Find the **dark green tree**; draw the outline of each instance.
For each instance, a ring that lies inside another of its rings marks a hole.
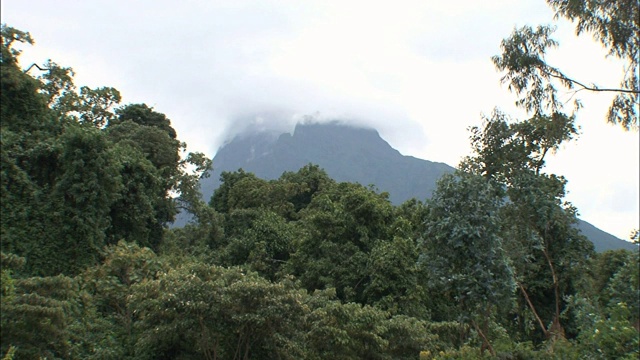
[[[289,200],[293,205],[296,212],[298,212],[309,205],[316,194],[334,185],[335,181],[329,177],[327,173],[317,165],[309,164],[300,169],[296,172],[284,172],[280,178],[280,181],[286,184],[297,185],[294,187],[295,191]]]
[[[86,267],[99,263],[102,246],[125,239],[156,247],[161,243],[166,225],[173,220],[178,204],[206,215],[205,206],[199,198],[198,181],[211,167],[211,161],[199,153],[185,153],[186,145],[178,141],[168,118],[145,105],[129,105],[113,110],[120,100],[118,90],[106,87],[94,89],[83,87],[77,93],[72,71],[49,61],[37,79],[21,69],[18,60],[19,52],[14,45],[21,42],[33,44],[30,34],[2,25],[1,94],[1,168],[2,197],[1,242],[3,250],[26,257],[24,272],[37,275],[77,274]]]
[[[483,339],[483,349],[488,348],[495,356],[495,352],[489,340],[489,322],[497,307],[507,307],[515,286],[509,260],[503,248],[503,241],[500,236],[500,221],[499,212],[503,199],[502,189],[481,176],[462,173],[443,176],[427,205],[429,211],[425,225],[423,256],[420,261],[429,270],[431,287],[443,291],[458,305],[458,319],[453,319],[473,326]]]
[[[306,316],[305,321],[307,327],[305,338],[309,351],[308,359],[408,359],[416,359],[422,350],[432,350],[435,336],[430,333],[426,322],[405,316],[394,316],[390,317],[388,313],[372,306],[353,303],[343,303],[335,299],[335,292],[332,288],[324,291],[315,291],[308,301],[310,308]]]
[[[393,208],[386,196],[357,184],[341,183],[315,195],[311,203],[301,213],[300,225],[304,229],[303,234],[294,245],[296,251],[292,254],[290,263],[293,274],[301,280],[304,287],[311,291],[318,289],[335,288],[340,299],[346,301],[364,303],[364,293],[373,267],[371,252],[379,242],[389,241],[393,238],[390,226],[393,222]]]
[[[378,308],[388,311],[392,314],[402,314],[426,320],[430,315],[424,301],[429,295],[423,280],[427,275],[418,264],[419,249],[415,239],[396,235],[391,241],[379,241],[370,253],[369,280],[363,292],[364,303],[370,304]]]
[[[262,276],[271,280],[276,280],[279,276],[283,276],[282,269],[289,259],[290,255],[293,251],[293,243],[298,234],[298,230],[293,223],[288,223],[285,218],[271,211],[264,209],[240,209],[232,211],[229,215],[225,224],[226,244],[220,251],[220,264],[228,266],[238,266],[245,265],[251,270],[258,272]]]
[[[135,359],[136,342],[140,334],[134,327],[139,318],[130,300],[135,293],[134,288],[137,284],[156,279],[159,273],[166,270],[167,266],[151,249],[138,246],[134,243],[120,241],[119,243],[104,248],[104,260],[99,264],[88,269],[76,277],[80,291],[78,298],[79,307],[75,322],[72,326],[74,333],[74,352],[78,358]]]

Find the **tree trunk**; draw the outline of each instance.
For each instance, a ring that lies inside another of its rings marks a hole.
[[[472,320],[472,324],[476,330],[483,340],[483,343],[481,347],[481,353],[483,354],[485,349],[488,349],[491,355],[495,357],[496,353],[494,349],[483,331],[477,324],[474,320]]]
[[[544,324],[544,323],[537,313],[537,312],[528,295],[528,294],[523,286],[520,282],[516,282],[524,296],[526,301],[538,323],[545,337],[545,338],[549,338],[549,333]]]
[[[551,327],[549,331],[550,335],[555,339],[565,339],[565,333],[563,328],[560,322],[560,297],[559,282],[551,259],[546,249],[544,249],[543,253],[547,261],[551,271],[552,275],[554,292],[555,304],[555,312],[553,321]]]

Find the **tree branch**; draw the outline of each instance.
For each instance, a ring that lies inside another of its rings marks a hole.
[[[586,90],[598,92],[615,92],[636,94],[640,94],[640,91],[636,90],[625,89],[615,88],[601,88],[594,86],[595,87],[590,87],[581,83],[581,82],[572,79],[560,73],[556,74],[545,69],[542,69],[548,76],[562,80],[567,81],[580,86],[584,89],[580,90]]]

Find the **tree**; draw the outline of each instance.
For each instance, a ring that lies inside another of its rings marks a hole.
[[[43,206],[51,214],[45,219],[49,233],[45,235],[51,240],[39,246],[44,247],[51,247],[51,252],[46,253],[45,258],[39,259],[42,269],[49,269],[44,273],[58,273],[77,274],[87,266],[96,264],[99,260],[99,254],[105,243],[105,231],[110,223],[109,214],[111,206],[118,196],[121,186],[120,180],[117,175],[117,164],[110,150],[110,143],[99,130],[91,127],[71,127],[59,138],[62,148],[59,154],[56,179],[48,198]]]
[[[53,277],[26,277],[16,276],[25,262],[23,258],[2,252],[1,256],[2,268],[2,314],[1,321],[2,335],[0,339],[0,353],[4,354],[14,348],[15,356],[20,359],[35,359],[50,358],[55,359],[68,358],[70,346],[68,326],[72,319],[69,315],[72,304],[71,300],[75,294],[72,279],[61,275]]]
[[[610,292],[612,289],[611,285],[617,273],[625,266],[629,263],[633,264],[633,254],[626,250],[610,250],[596,255],[591,260],[589,268],[591,269],[590,274],[591,285],[589,295],[596,300],[595,303],[601,308],[606,307],[612,300],[612,294]],[[618,299],[618,301],[625,301],[629,299]]]
[[[212,162],[201,153],[185,154],[186,144],[180,142],[167,117],[141,103],[113,109],[120,101],[119,91],[106,87],[91,89],[83,86],[78,93],[73,80],[73,70],[48,61],[44,74],[35,79],[19,67],[18,57],[20,53],[14,45],[20,42],[33,44],[30,34],[2,25],[1,94],[1,194],[2,198],[1,241],[3,251],[14,253],[27,259],[24,269],[25,273],[41,275],[77,274],[86,267],[98,263],[102,247],[125,239],[156,247],[162,242],[165,225],[173,220],[178,204],[195,209],[204,209],[198,193],[198,181],[210,168]],[[181,196],[180,200],[174,199],[175,194]]]
[[[81,291],[77,299],[80,306],[73,325],[75,349],[73,349],[79,358],[132,359],[135,354],[135,345],[139,335],[134,326],[140,318],[134,311],[130,298],[135,294],[134,287],[139,283],[156,279],[159,273],[167,269],[167,265],[151,249],[139,246],[130,242],[121,241],[116,244],[104,247],[104,260],[99,264],[89,268],[75,278]]]
[[[47,123],[42,120],[48,110],[45,97],[37,91],[41,84],[35,79],[21,71],[18,61],[21,52],[13,46],[17,43],[33,44],[33,40],[30,34],[7,26],[2,24],[0,30],[2,45],[0,62],[1,70],[0,75],[1,79],[0,86],[0,119],[2,119],[2,129],[10,131],[40,129]]]
[[[419,248],[416,239],[396,235],[391,241],[379,241],[371,251],[369,271],[368,276],[369,280],[363,292],[364,302],[389,312],[394,315],[401,314],[421,319],[428,319],[428,311],[425,305],[425,299],[428,295],[423,282],[425,275],[418,264]],[[397,223],[392,226],[402,226]]]
[[[293,205],[296,212],[298,212],[310,204],[315,194],[316,194],[335,184],[335,181],[329,177],[327,173],[317,165],[309,164],[301,168],[296,172],[286,172],[281,175],[280,180],[286,184],[296,184],[294,196],[290,197],[290,201]]]
[[[55,111],[47,107],[45,85],[19,70],[17,57],[20,53],[12,48],[5,48],[22,39],[32,42],[32,38],[17,30],[3,26],[2,97],[2,211],[2,251],[13,252],[28,259],[24,269],[27,274],[50,275],[61,273],[74,274],[87,265],[95,263],[98,253],[104,244],[104,230],[109,222],[107,212],[118,191],[118,178],[114,176],[114,160],[110,152],[110,144],[99,130],[94,128],[84,128],[66,118],[58,116]]]
[[[640,48],[640,10],[636,0],[606,1],[578,0],[547,0],[548,4],[556,11],[556,18],[563,17],[576,22],[576,34],[589,33],[608,50],[607,56],[613,56],[625,61],[624,75],[618,87],[603,87],[574,79],[546,61],[545,54],[549,49],[559,45],[551,36],[555,28],[548,25],[536,27],[526,26],[514,30],[510,37],[502,41],[501,47],[502,53],[492,59],[498,70],[506,73],[500,81],[508,84],[510,90],[521,96],[516,104],[537,115],[550,111],[552,116],[564,108],[557,94],[558,85],[574,91],[610,92],[616,94],[607,114],[607,122],[618,124],[626,130],[633,129],[637,130],[639,125],[640,87],[639,69],[640,65],[637,49]],[[580,107],[579,100],[575,100],[576,109]]]
[[[513,122],[499,111],[495,111],[491,118],[487,118],[482,129],[475,127],[471,129],[471,138],[475,156],[465,159],[460,166],[463,170],[495,181],[506,190],[507,201],[500,211],[501,232],[506,251],[514,266],[516,283],[520,292],[520,305],[529,309],[545,338],[557,338],[566,336],[561,321],[561,315],[566,307],[565,297],[576,292],[578,286],[574,280],[579,277],[593,251],[593,245],[588,242],[575,226],[577,210],[569,203],[564,201],[566,180],[562,177],[543,173],[545,155],[554,151],[564,142],[572,139],[576,132],[572,118],[556,112],[554,116],[538,115],[522,122]],[[526,329],[525,313],[519,310],[520,324]]]
[[[500,236],[500,218],[498,213],[501,207],[503,194],[500,188],[487,179],[476,175],[458,173],[444,176],[440,179],[431,199],[427,202],[428,214],[425,226],[423,252],[420,262],[431,272],[430,282],[432,287],[440,289],[446,294],[450,294],[450,300],[458,304],[459,322],[472,325],[483,339],[483,349],[489,349],[494,356],[496,354],[488,338],[489,320],[496,307],[507,306],[514,289],[512,270],[504,250]]]
[[[199,179],[205,176],[211,167],[211,160],[200,153],[186,153],[186,145],[177,139],[175,130],[171,127],[170,120],[163,114],[156,112],[145,104],[130,104],[115,110],[117,117],[110,121],[105,129],[108,138],[120,149],[118,153],[121,157],[120,173],[125,186],[121,198],[112,211],[115,223],[109,233],[114,241],[130,237],[144,245],[157,249],[163,238],[164,229],[168,223],[172,222],[178,211],[178,206],[188,208],[199,214],[202,206],[199,193]],[[135,226],[147,228],[146,234],[134,233],[133,221],[141,221]],[[188,171],[189,166],[195,169]]]
[[[612,307],[622,303],[626,304],[631,310],[628,316],[629,322],[640,332],[640,314],[636,310],[640,309],[640,271],[637,270],[640,268],[640,252],[629,253],[624,265],[611,277],[611,280],[606,289],[605,293],[610,296],[609,301],[609,306]]]
[[[390,225],[393,221],[393,207],[385,196],[358,184],[340,183],[315,195],[309,205],[301,211],[299,223],[303,228],[303,234],[294,245],[295,250],[290,259],[291,273],[299,277],[304,287],[310,291],[317,289],[335,288],[340,299],[347,302],[365,303],[363,293],[369,281],[372,263],[371,252],[379,242],[383,242],[392,240]]]
[[[229,214],[225,223],[226,245],[218,250],[221,264],[227,266],[245,266],[272,281],[284,275],[282,270],[293,251],[293,243],[295,238],[299,233],[293,223],[287,222],[285,218],[267,209],[236,209]]]
[[[120,184],[116,198],[110,207],[108,217],[111,221],[105,231],[106,244],[113,245],[124,239],[128,241],[134,241],[143,246],[153,246],[159,243],[157,209],[158,203],[164,201],[163,180],[158,170],[139,149],[126,143],[118,143],[113,145],[112,152],[116,162],[112,177],[117,174]]]
[[[372,306],[353,303],[343,303],[335,299],[335,289],[330,289],[322,291],[316,291],[308,298],[309,310],[305,317],[305,339],[308,350],[308,359],[339,359],[343,360],[358,359],[415,359],[422,350],[432,349],[435,336],[429,333],[428,324],[424,321],[404,316],[391,316],[386,312]]]
[[[131,303],[141,318],[137,326],[141,334],[136,346],[136,358],[232,359],[267,358],[273,357],[286,359],[305,358],[299,330],[305,308],[303,304],[305,294],[294,287],[293,283],[287,280],[277,283],[271,283],[252,272],[245,272],[237,268],[228,269],[196,262],[191,262],[161,274],[157,280],[140,283],[136,288]]]

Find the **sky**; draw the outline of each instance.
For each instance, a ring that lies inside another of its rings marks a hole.
[[[74,69],[76,85],[93,87],[112,86],[123,94],[123,103],[144,103],[167,115],[190,151],[202,151],[212,158],[219,147],[239,132],[249,129],[272,129],[292,132],[295,123],[310,116],[320,121],[339,119],[348,123],[376,128],[384,139],[403,154],[456,166],[470,152],[468,127],[482,125],[482,117],[498,108],[519,120],[528,115],[513,105],[517,97],[500,84],[500,76],[489,58],[499,53],[500,41],[522,25],[555,24],[558,28],[555,35],[561,46],[548,54],[548,61],[572,77],[602,86],[615,87],[621,79],[622,62],[605,57],[606,51],[588,36],[575,37],[573,23],[556,19],[544,0],[372,1],[275,1],[57,0],[1,0],[1,22],[32,34],[37,44],[24,48],[21,64],[26,67],[35,62],[42,64],[48,59]],[[577,95],[585,106],[577,115],[581,136],[548,158],[546,171],[567,177],[567,200],[577,207],[581,218],[625,240],[639,224],[639,135],[605,123],[605,117],[612,95],[582,92]],[[560,92],[568,100],[571,94]]]

